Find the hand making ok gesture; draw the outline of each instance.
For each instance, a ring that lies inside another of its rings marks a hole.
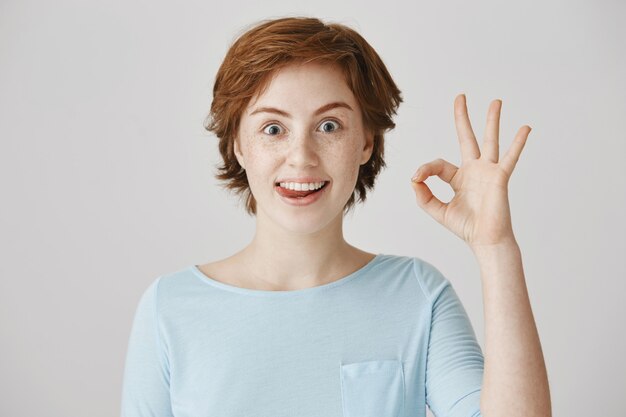
[[[508,197],[508,182],[531,130],[527,125],[520,128],[509,149],[499,160],[499,123],[502,100],[492,100],[488,111],[486,129],[482,150],[479,149],[468,115],[465,94],[460,94],[455,98],[454,105],[455,124],[461,150],[462,160],[460,168],[440,158],[420,166],[412,179],[412,186],[415,192],[418,205],[437,221],[468,243],[472,247],[496,245],[514,241]],[[450,202],[444,203],[434,196],[424,181],[432,175],[436,175],[451,186],[455,194]]]

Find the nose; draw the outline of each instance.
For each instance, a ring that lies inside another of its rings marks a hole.
[[[302,131],[295,134],[289,138],[289,147],[288,149],[287,160],[290,165],[297,168],[302,168],[316,166],[318,165],[319,159],[315,141],[315,138],[308,132],[302,132]]]

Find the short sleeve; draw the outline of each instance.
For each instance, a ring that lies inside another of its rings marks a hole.
[[[484,357],[469,318],[454,288],[438,269],[424,261],[420,261],[418,269],[423,287],[429,296],[431,304],[431,318],[426,367],[426,402],[436,417],[481,417],[480,398],[484,368]]]
[[[128,345],[124,373],[122,393],[121,412],[121,417],[171,417],[172,413],[169,392],[169,371],[166,356],[163,352],[160,344],[157,303],[159,277],[143,293],[136,310]]]

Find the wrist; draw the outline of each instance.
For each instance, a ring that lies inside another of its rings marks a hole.
[[[494,252],[511,250],[519,247],[514,235],[512,235],[502,239],[498,243],[482,244],[470,244],[470,249],[474,252]]]
[[[479,261],[484,260],[511,258],[511,256],[521,256],[521,249],[513,236],[495,244],[479,245],[471,245],[470,248]]]

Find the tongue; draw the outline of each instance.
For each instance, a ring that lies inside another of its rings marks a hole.
[[[284,194],[283,195],[291,198],[304,197],[317,191],[319,190],[305,191],[298,191],[286,189],[281,187],[281,194]]]

